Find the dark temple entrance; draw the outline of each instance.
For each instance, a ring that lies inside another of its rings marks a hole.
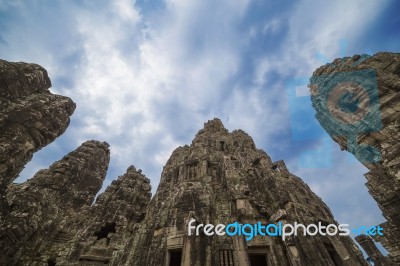
[[[182,254],[182,250],[170,250],[169,253],[169,262],[168,266],[180,266],[181,264]]]
[[[264,254],[249,254],[250,265],[253,266],[268,266],[267,261],[267,256]]]

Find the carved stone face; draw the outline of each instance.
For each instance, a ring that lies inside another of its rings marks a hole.
[[[63,161],[59,161],[52,165],[51,170],[51,172],[55,174],[56,175],[64,175],[69,172],[70,166],[69,162],[66,160],[61,160]]]

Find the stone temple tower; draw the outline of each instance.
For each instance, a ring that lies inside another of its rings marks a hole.
[[[272,162],[270,158],[263,150],[257,149],[251,137],[241,130],[227,131],[219,119],[208,121],[195,137],[191,144],[176,149],[164,167],[156,194],[151,198],[150,180],[142,174],[141,170],[131,166],[96,198],[106,175],[110,158],[109,146],[106,142],[88,141],[53,164],[47,169],[41,170],[30,179],[20,184],[12,183],[35,152],[49,144],[66,130],[75,107],[71,99],[51,93],[48,89],[51,85],[46,71],[38,65],[0,61],[0,180],[0,265],[39,265],[43,266],[66,265],[209,266],[301,266],[368,265],[349,236],[323,235],[305,236],[301,234],[283,239],[278,236],[256,236],[247,242],[244,235],[238,236],[218,235],[208,236],[204,233],[188,235],[188,223],[199,224],[261,223],[266,224],[337,224],[327,206],[302,180],[289,172],[283,161]],[[370,246],[367,238],[364,246]],[[375,258],[381,258],[375,251]]]
[[[310,80],[311,99],[318,120],[334,141],[338,143],[342,149],[352,153],[370,171],[364,175],[367,181],[366,185],[371,195],[376,201],[387,221],[379,226],[385,229],[383,236],[374,236],[374,240],[379,241],[389,252],[388,258],[396,265],[400,265],[400,111],[400,53],[381,52],[372,56],[362,55],[335,59],[332,63],[319,67],[313,74]],[[371,249],[366,249],[371,251],[368,255],[372,258],[377,257]],[[360,238],[362,243],[369,242],[369,238]],[[346,101],[346,96],[350,96],[351,101]]]
[[[257,149],[251,137],[240,129],[229,133],[218,118],[207,122],[198,133],[190,146],[179,147],[174,151],[163,170],[159,187],[149,206],[141,229],[142,235],[138,236],[132,259],[123,263],[135,265],[217,265],[221,266],[240,265],[366,265],[360,252],[349,237],[297,236],[282,241],[280,237],[256,236],[250,241],[246,241],[243,236],[224,236],[188,235],[187,222],[194,218],[197,224],[227,224],[237,221],[241,223],[292,223],[315,224],[319,222],[326,224],[336,223],[329,209],[317,195],[299,178],[288,171],[283,161],[273,162],[263,150]]]

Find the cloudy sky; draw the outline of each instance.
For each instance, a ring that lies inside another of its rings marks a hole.
[[[43,150],[37,153],[20,176],[19,181],[32,177],[37,170],[47,167],[86,140],[94,139],[108,142],[111,146],[111,162],[105,185],[123,173],[131,163],[142,170],[152,180],[153,192],[157,186],[162,168],[172,151],[178,146],[190,143],[196,133],[208,119],[219,117],[229,130],[240,128],[252,135],[257,145],[264,150],[275,160],[284,159],[292,172],[305,180],[310,186],[331,208],[337,221],[354,225],[375,225],[384,221],[380,211],[364,185],[366,168],[338,148],[316,122],[305,87],[313,71],[319,66],[338,57],[382,51],[399,51],[400,19],[397,12],[400,8],[399,1],[310,1],[244,0],[196,1],[182,0],[46,1],[0,0],[0,58],[12,61],[21,61],[38,63],[47,69],[53,84],[52,92],[71,97],[77,104],[77,109],[65,134]],[[308,110],[302,110],[304,124],[313,129],[313,133],[300,134],[295,119],[298,104]]]

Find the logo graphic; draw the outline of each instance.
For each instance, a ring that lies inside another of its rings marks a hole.
[[[339,236],[349,235],[352,233],[358,235],[363,234],[375,236],[376,235],[383,235],[383,228],[379,226],[373,226],[369,227],[365,226],[361,226],[350,230],[349,224],[332,224],[323,225],[320,221],[316,224],[311,224],[305,225],[301,223],[294,222],[294,224],[283,224],[282,222],[274,223],[263,223],[260,221],[254,224],[242,224],[236,221],[227,225],[223,224],[219,224],[215,225],[211,224],[198,224],[195,219],[191,219],[188,223],[187,228],[188,236],[194,235],[197,236],[203,234],[207,236],[211,236],[215,235],[220,236],[228,235],[229,236],[245,236],[246,241],[250,241],[256,236],[265,236],[280,237],[284,242],[287,237],[301,235],[306,236],[314,236],[316,235],[327,236],[341,235]]]
[[[378,131],[382,128],[379,106],[379,100],[376,75],[374,70],[370,69],[347,72],[340,72],[338,67],[346,62],[346,42],[342,39],[339,43],[341,60],[337,60],[333,63],[327,64],[334,69],[331,74],[325,74],[314,77],[310,80],[306,77],[289,79],[286,85],[288,95],[292,137],[294,141],[314,141],[317,147],[301,153],[299,162],[300,166],[306,168],[324,168],[331,167],[332,157],[332,138],[338,137],[346,139],[346,148],[360,161],[364,163],[375,163],[381,160],[380,152],[375,148],[364,143],[360,143],[358,138],[361,134]],[[357,66],[370,56],[363,55],[351,66]],[[321,53],[317,53],[316,57],[325,63],[329,60]],[[307,85],[310,81],[311,93],[311,98]],[[319,109],[316,115],[318,122],[314,117],[315,109]]]

